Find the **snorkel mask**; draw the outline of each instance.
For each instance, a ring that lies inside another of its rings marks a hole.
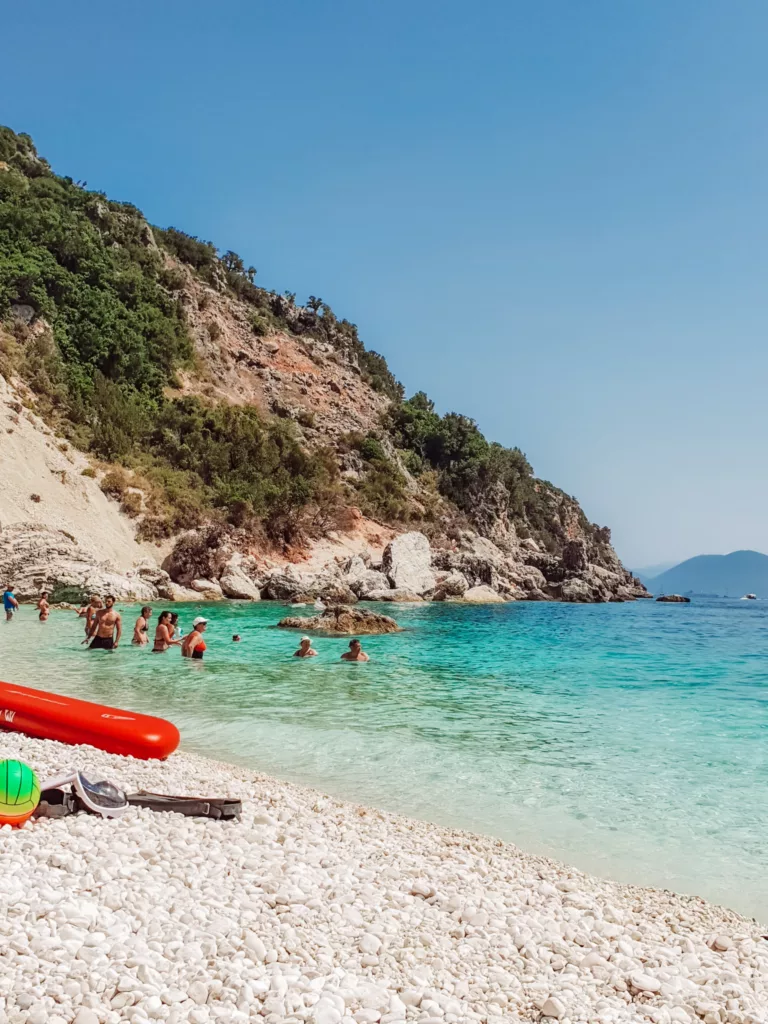
[[[127,811],[130,806],[124,791],[107,781],[91,781],[82,772],[78,771],[68,775],[49,780],[41,787],[43,791],[61,788],[68,785],[72,786],[72,791],[87,810],[106,818],[118,818]]]

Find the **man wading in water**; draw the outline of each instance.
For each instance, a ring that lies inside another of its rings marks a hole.
[[[11,621],[16,610],[18,610],[19,605],[17,600],[14,595],[12,586],[8,586],[3,595],[3,605],[5,612],[7,621]]]
[[[359,639],[353,639],[349,645],[349,651],[341,655],[341,660],[357,662],[365,662],[369,661],[369,657],[362,649]]]
[[[115,597],[109,594],[105,599],[105,608],[95,612],[90,631],[84,642],[92,640],[88,648],[92,650],[97,649],[112,650],[117,648],[120,640],[122,629],[121,614],[114,609]]]

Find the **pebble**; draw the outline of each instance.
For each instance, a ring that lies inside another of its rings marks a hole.
[[[72,1023],[73,1024],[100,1024],[99,1017],[92,1009],[81,1007],[78,1011]]]
[[[239,824],[182,818],[134,808],[113,822],[86,815],[29,822],[22,830],[0,829],[0,1020],[16,1024],[303,1024],[476,1024],[547,1018],[568,1023],[759,1024],[768,1005],[768,945],[758,924],[696,899],[602,881],[491,839],[362,809],[246,770],[179,753],[164,762],[142,762],[80,747],[77,762],[128,789],[197,794],[214,791],[243,799],[244,813]],[[73,747],[0,732],[0,757],[19,757],[45,778],[72,768]]]
[[[660,981],[656,978],[639,972],[631,975],[630,980],[631,985],[638,991],[655,993],[660,991],[662,986]]]

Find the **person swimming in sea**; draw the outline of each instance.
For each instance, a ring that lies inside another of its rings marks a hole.
[[[118,647],[122,632],[122,621],[121,614],[114,608],[115,600],[114,595],[107,595],[104,602],[105,607],[96,611],[93,616],[91,627],[84,643],[90,641],[89,650],[114,650]]]
[[[232,638],[232,642],[241,642],[241,638],[239,634],[233,634]]]
[[[14,595],[12,586],[7,586],[3,594],[3,605],[6,617],[6,621],[11,621],[15,612],[20,605]]]
[[[182,657],[188,657],[193,659],[202,660],[206,646],[203,635],[209,621],[203,617],[196,617],[193,622],[193,629],[183,640],[181,644],[181,651]]]
[[[368,655],[362,649],[361,644],[359,639],[350,640],[349,651],[348,651],[341,655],[341,660],[353,662],[367,662],[370,660]]]
[[[47,620],[50,610],[50,605],[48,599],[48,592],[42,592],[37,604],[37,608],[39,612],[39,621],[43,622]]]
[[[148,644],[148,630],[149,620],[152,614],[152,608],[149,606],[143,606],[140,615],[137,619],[134,628],[133,636],[131,641],[133,645],[143,646]]]
[[[311,647],[311,639],[305,635],[300,641],[299,648],[294,653],[294,657],[304,658],[317,656],[317,651]]]
[[[160,615],[156,629],[153,649],[153,653],[163,653],[167,651],[170,646],[181,646],[181,641],[174,638],[174,632],[171,620],[173,614],[169,611],[163,611]]]

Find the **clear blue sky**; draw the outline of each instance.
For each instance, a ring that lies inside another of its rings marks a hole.
[[[16,5],[3,13],[6,44],[0,66],[0,121],[31,134],[57,170],[139,206],[154,223],[177,226],[240,253],[265,286],[321,296],[358,325],[365,343],[383,353],[408,390],[426,389],[441,409],[473,415],[490,438],[522,447],[538,472],[580,498],[589,517],[612,527],[617,550],[631,566],[748,546],[768,551],[767,404],[768,112],[768,4],[754,0],[644,0],[640,3],[419,0],[287,0],[211,3],[143,0],[126,5],[98,3]]]

